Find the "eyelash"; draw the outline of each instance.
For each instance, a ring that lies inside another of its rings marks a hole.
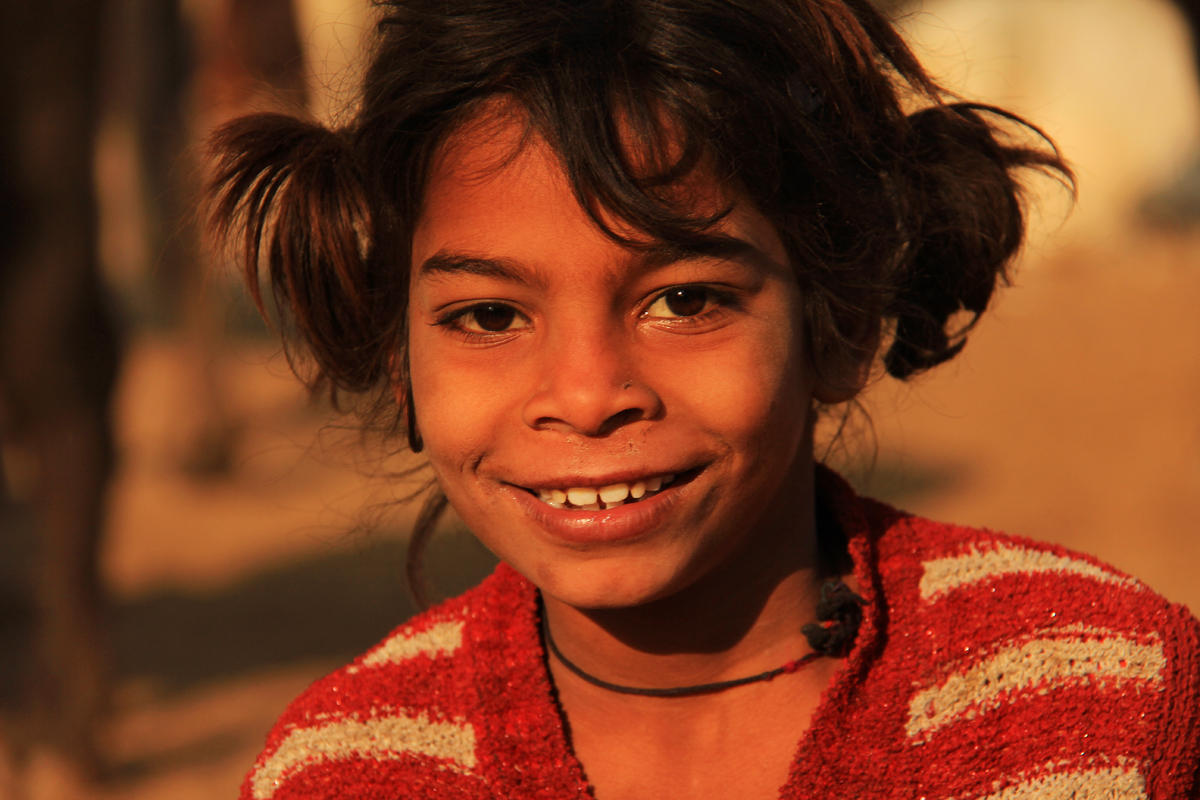
[[[727,310],[736,310],[740,305],[732,292],[704,284],[681,284],[666,288],[656,294],[639,314],[639,319],[649,320],[658,326],[677,327],[687,327],[708,324]],[[509,303],[499,301],[486,301],[455,309],[437,318],[433,324],[447,329],[454,334],[472,343],[491,343],[505,340],[530,324],[529,318]],[[672,293],[684,291],[703,292],[705,304],[697,314],[673,316],[650,316],[650,310],[660,302],[669,302],[668,298]],[[481,330],[473,330],[466,327],[464,320],[485,309],[490,309],[511,312],[514,321],[521,320],[524,324],[495,331],[488,331],[480,325]]]

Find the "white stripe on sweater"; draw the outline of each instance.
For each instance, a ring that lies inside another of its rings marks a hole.
[[[460,621],[438,623],[423,631],[413,633],[401,632],[384,641],[365,655],[361,665],[371,667],[403,661],[423,654],[432,657],[443,654],[448,655],[453,653],[461,646],[464,622]]]
[[[1075,574],[1102,582],[1131,587],[1141,586],[1136,581],[1086,561],[1041,550],[1012,545],[999,545],[994,548],[975,550],[962,554],[923,562],[924,572],[919,584],[920,597],[925,601],[960,587],[1009,574],[1055,572]]]
[[[1040,694],[1065,685],[1087,679],[1123,681],[1138,680],[1161,684],[1166,657],[1160,642],[1144,644],[1108,631],[1088,634],[1034,639],[1000,649],[962,671],[948,676],[939,683],[917,691],[910,701],[906,730],[909,738],[926,737],[949,723],[971,719],[1008,701],[1010,693],[1034,690]]]
[[[1136,769],[1111,768],[1046,774],[1000,790],[982,797],[977,800],[1143,800],[1148,797],[1143,776]]]
[[[414,716],[398,714],[363,721],[345,718],[311,727],[293,728],[280,745],[255,771],[251,779],[253,797],[257,800],[269,800],[282,783],[304,767],[320,763],[358,758],[375,759],[397,759],[408,753],[449,760],[452,770],[463,772],[473,769],[476,765],[474,729],[466,722],[433,722],[422,712]]]

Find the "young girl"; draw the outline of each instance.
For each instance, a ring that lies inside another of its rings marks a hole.
[[[867,0],[398,0],[380,3],[379,37],[354,121],[338,131],[275,115],[240,119],[217,134],[216,231],[241,243],[248,282],[257,292],[260,268],[299,339],[333,389],[387,398],[412,449],[427,456],[438,484],[418,523],[427,532],[447,502],[503,563],[482,585],[413,619],[351,665],[316,683],[286,711],[242,788],[244,799],[375,798],[1180,798],[1200,796],[1200,627],[1187,611],[1092,558],[1018,539],[921,520],[855,495],[837,475],[814,463],[812,437],[817,410],[855,398],[879,353],[886,371],[901,380],[955,356],[1023,238],[1017,173],[1031,167],[1070,177],[1046,139],[1003,110],[948,100]]]

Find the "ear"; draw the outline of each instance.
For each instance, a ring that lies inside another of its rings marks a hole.
[[[862,391],[870,377],[881,334],[878,322],[866,324],[867,329],[843,346],[812,356],[815,366],[814,399],[825,405],[835,405],[851,400]]]

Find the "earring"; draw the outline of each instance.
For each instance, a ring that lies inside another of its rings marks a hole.
[[[405,405],[405,411],[407,431],[407,439],[410,450],[414,453],[420,453],[423,449],[423,441],[417,428],[412,394],[410,389],[406,390]]]

